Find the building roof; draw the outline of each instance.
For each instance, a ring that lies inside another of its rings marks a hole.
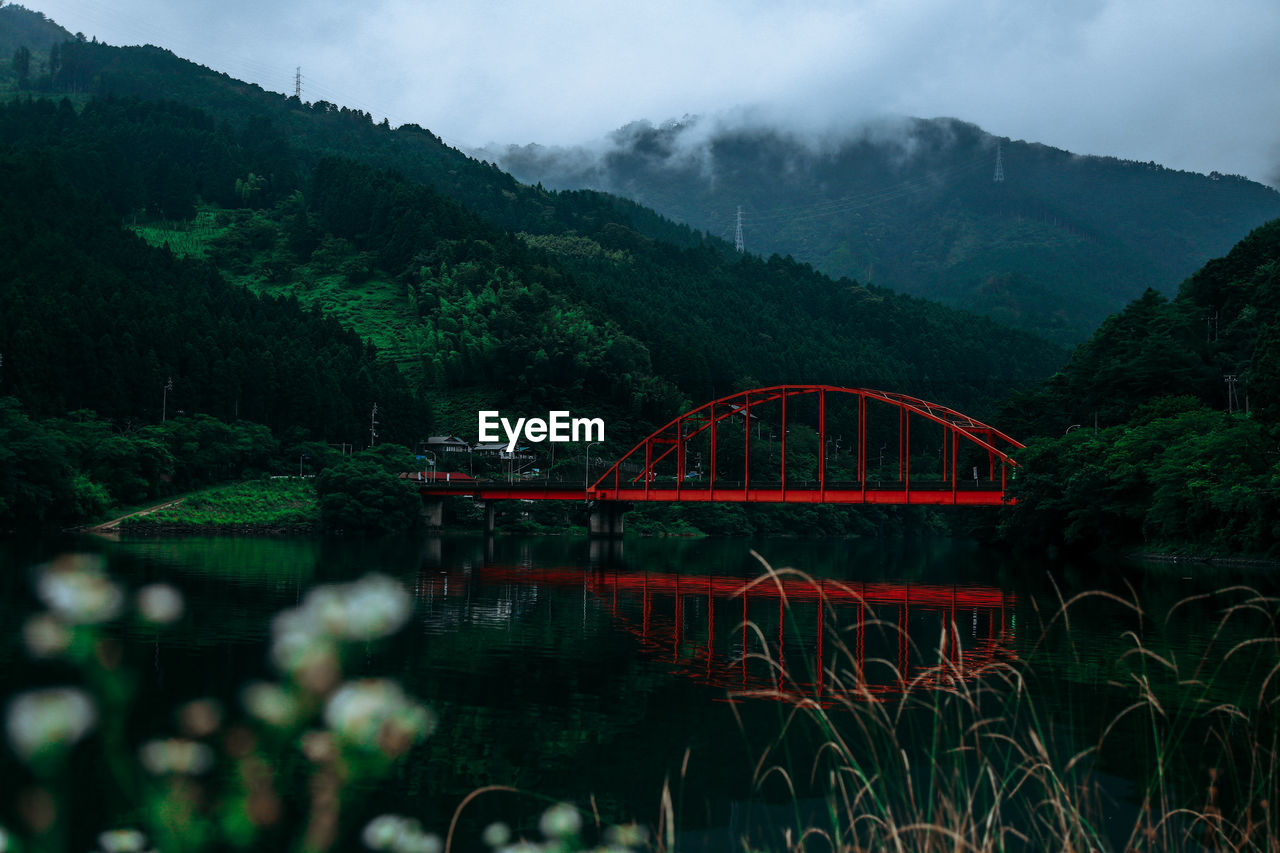
[[[437,436],[429,436],[425,443],[429,445],[455,445],[459,444],[464,446],[468,446],[468,442],[460,437],[452,435],[439,435]]]

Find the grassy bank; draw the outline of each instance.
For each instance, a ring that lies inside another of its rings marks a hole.
[[[130,517],[121,522],[121,527],[132,532],[146,532],[166,530],[208,529],[213,531],[251,529],[276,530],[309,530],[319,527],[320,515],[313,480],[283,477],[249,481],[207,490],[187,497],[180,502],[148,514]]]

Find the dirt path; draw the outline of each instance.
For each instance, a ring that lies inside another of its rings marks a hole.
[[[177,498],[132,512],[96,525],[81,528],[82,532],[104,535],[110,535],[118,533],[119,524],[125,519],[132,517],[150,514],[165,508],[181,504],[186,498]]]

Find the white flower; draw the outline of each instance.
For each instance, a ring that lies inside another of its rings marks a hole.
[[[108,579],[103,570],[104,560],[96,555],[73,554],[63,556],[39,568],[36,586],[37,595],[60,619],[72,624],[95,624],[111,620],[120,613],[124,600],[123,592]]]
[[[486,845],[492,848],[497,848],[501,847],[509,842],[511,835],[510,827],[506,824],[501,822],[496,822],[487,826],[482,835],[482,839]]]
[[[389,850],[395,853],[440,853],[443,846],[438,836],[423,832],[418,821],[400,816],[387,814],[377,817],[366,826],[362,833],[362,839],[366,846],[374,850]]]
[[[139,853],[146,848],[146,836],[141,832],[135,829],[118,829],[102,832],[98,838],[98,844],[103,853]]]
[[[23,638],[31,655],[38,658],[55,657],[65,651],[70,645],[72,638],[71,630],[61,621],[49,613],[41,613],[31,617],[23,624]]]
[[[396,682],[384,679],[365,679],[345,684],[329,699],[324,712],[325,723],[343,741],[366,750],[378,749],[391,757],[397,756],[434,731],[435,721],[425,708],[407,696]]]
[[[270,725],[283,728],[296,723],[299,713],[298,703],[290,693],[275,683],[261,682],[251,682],[241,691],[241,702],[249,713]]]
[[[401,584],[382,574],[371,574],[352,583],[321,586],[308,593],[300,609],[311,630],[320,632],[336,639],[363,641],[390,635],[403,626],[410,616],[412,605],[410,597]]]
[[[566,803],[560,803],[553,806],[542,815],[539,826],[544,835],[549,838],[564,838],[575,835],[581,830],[582,820],[579,811],[574,807]]]
[[[45,749],[69,746],[79,741],[96,723],[97,712],[92,700],[84,691],[70,686],[27,691],[9,701],[6,717],[6,728],[15,752],[24,760],[28,761]]]
[[[362,833],[362,840],[367,847],[374,850],[387,850],[391,849],[402,830],[403,825],[407,822],[405,818],[397,815],[382,815],[373,819],[364,829]]]
[[[184,612],[184,602],[182,594],[172,585],[161,583],[155,583],[140,588],[137,593],[137,607],[144,619],[154,624],[170,624],[178,620]]]
[[[412,600],[401,584],[382,574],[372,574],[340,589],[347,613],[345,633],[346,639],[359,641],[388,636],[403,627],[411,614]]]
[[[154,775],[180,774],[185,775],[200,775],[209,770],[215,761],[212,749],[205,744],[190,740],[174,738],[165,740],[153,740],[143,744],[139,751],[140,761],[147,770]]]
[[[272,621],[271,659],[280,669],[296,676],[304,669],[314,672],[336,671],[337,643],[345,641],[365,641],[388,636],[403,626],[411,615],[412,600],[401,584],[384,575],[372,574],[352,583],[320,586],[308,593],[300,606],[280,613]]]

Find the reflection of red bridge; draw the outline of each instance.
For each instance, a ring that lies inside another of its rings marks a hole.
[[[533,568],[487,566],[475,569],[472,578],[484,584],[582,589],[608,605],[611,615],[653,656],[666,659],[678,670],[699,682],[735,693],[769,693],[794,700],[806,698],[825,703],[831,699],[833,673],[846,691],[863,690],[872,695],[899,693],[913,684],[928,687],[970,677],[992,663],[1013,660],[1014,595],[992,587],[808,579],[785,573],[748,582],[729,577],[599,571],[576,568]],[[945,661],[938,659],[939,642],[945,634]],[[424,576],[423,583],[440,583],[434,576]]]
[[[996,506],[1006,503],[1006,482],[1018,465],[1008,453],[1024,446],[998,430],[950,408],[898,393],[822,385],[786,385],[747,390],[712,401],[682,414],[641,441],[586,488],[586,471],[582,487],[561,483],[430,483],[420,489],[426,498],[459,493],[486,500],[588,500],[603,503],[612,517],[593,523],[593,532],[620,533],[620,505],[632,501],[971,505]]]

